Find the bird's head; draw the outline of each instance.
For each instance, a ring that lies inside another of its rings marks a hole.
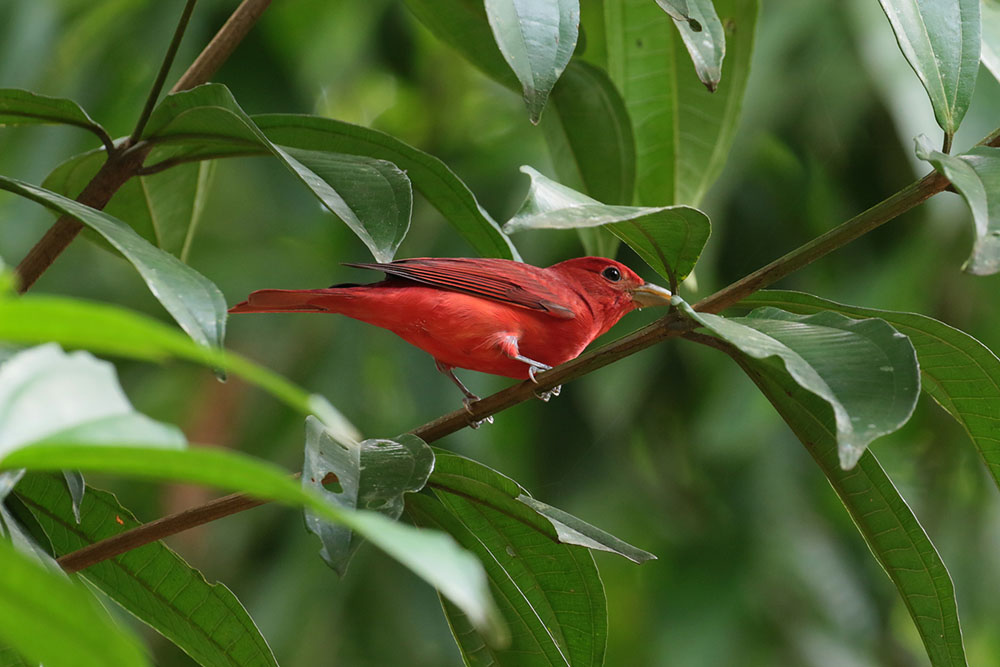
[[[571,279],[572,283],[580,288],[580,296],[584,298],[598,317],[606,322],[605,330],[614,324],[626,313],[636,308],[670,305],[672,295],[669,290],[645,281],[637,274],[626,266],[614,260],[600,257],[584,257],[568,260],[555,265],[550,268]]]

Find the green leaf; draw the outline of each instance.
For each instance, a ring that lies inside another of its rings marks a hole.
[[[223,295],[212,282],[168,253],[154,247],[143,239],[125,223],[107,214],[62,196],[22,181],[0,176],[0,189],[7,190],[75,219],[96,231],[134,265],[151,291],[182,328],[197,342],[205,346],[221,347],[225,331],[226,305]]]
[[[879,0],[894,32],[901,51],[917,75],[929,96],[937,122],[950,140],[959,126],[968,108],[973,92],[979,67],[981,44],[980,0]]]
[[[6,540],[0,540],[0,619],[0,642],[13,648],[35,664],[43,663],[48,667],[103,667],[110,665],[129,667],[149,664],[137,639],[125,629],[115,625],[91,595],[79,585],[46,569],[18,552]]]
[[[1000,3],[995,0],[981,0],[981,28],[982,34],[981,61],[997,80],[1000,81]]]
[[[84,569],[80,575],[124,608],[175,644],[201,665],[213,667],[251,666],[264,667],[277,664],[266,642],[240,602],[227,587],[219,583],[209,584],[202,574],[161,542],[154,542]],[[17,487],[17,496],[30,508],[51,540],[57,556],[62,556],[141,525],[139,521],[108,492],[89,487],[82,505],[82,520],[78,522],[73,519],[70,497],[58,476],[51,473],[33,473],[26,476]]]
[[[822,469],[875,556],[899,592],[919,633],[934,667],[966,667],[966,661],[953,584],[946,567],[920,524],[870,451],[865,451],[854,469],[845,472],[838,465],[838,429],[828,404],[816,395],[804,389],[773,364],[737,356],[736,359],[780,414]]]
[[[961,156],[951,156],[933,149],[925,136],[917,137],[917,156],[933,165],[935,169],[947,178],[966,201],[971,211],[975,228],[975,239],[971,255],[962,269],[975,275],[989,275],[1000,272],[1000,148],[977,146]]]
[[[15,651],[9,647],[2,646],[0,649],[0,667],[38,667],[38,663],[33,663],[28,661],[23,658]]]
[[[579,28],[580,13],[579,0],[485,0],[486,14],[496,42],[505,59],[522,85],[523,95],[532,123],[538,123],[551,90],[568,63],[576,46]]]
[[[372,439],[359,442],[338,437],[317,420],[311,417],[306,419],[306,442],[302,482],[338,506],[351,510],[359,508],[376,511],[392,519],[398,519],[404,508],[403,493],[419,491],[424,486],[434,465],[434,454],[430,447],[417,437],[405,434],[394,439]],[[306,510],[306,527],[319,537],[323,545],[320,555],[341,577],[345,572],[350,560],[360,543],[345,526],[324,521],[322,517]],[[332,473],[337,479],[332,489],[324,485],[325,478]]]
[[[899,429],[910,418],[918,399],[920,383],[915,350],[908,339],[882,319],[853,320],[837,313],[823,312],[808,316],[799,316],[774,308],[760,308],[741,318],[724,318],[717,315],[696,312],[679,298],[681,309],[690,317],[753,359],[763,360],[757,366],[773,368],[775,373],[788,375],[793,382],[825,401],[833,411],[835,417],[837,446],[843,470],[852,469],[873,439]]]
[[[66,124],[81,127],[98,135],[107,146],[111,143],[104,128],[90,117],[77,103],[69,99],[44,96],[26,90],[5,88],[0,90],[0,126],[39,124]]]
[[[638,564],[657,558],[654,554],[635,547],[604,531],[564,511],[537,500],[523,493],[515,499],[534,510],[548,521],[556,531],[559,542],[618,554]]]
[[[429,485],[434,491],[434,497],[418,493],[407,497],[407,513],[417,524],[448,531],[461,544],[478,555],[487,571],[492,592],[510,629],[510,645],[500,648],[474,631],[463,616],[446,603],[445,611],[456,640],[468,665],[603,665],[607,631],[607,613],[603,587],[591,555],[583,548],[556,543],[551,525],[510,495],[522,490],[510,480],[470,460],[440,452]]]
[[[0,535],[7,539],[17,551],[40,564],[51,572],[60,576],[65,576],[64,572],[52,556],[47,538],[44,533],[31,514],[17,498],[7,495],[3,502],[0,502]],[[19,471],[18,478],[23,478],[23,471]]]
[[[721,172],[736,132],[749,71],[758,7],[758,0],[716,0],[714,4],[725,32],[727,74],[714,93],[709,93],[689,66],[681,43],[675,34],[670,17],[650,0],[605,0],[604,7],[609,74],[621,92],[633,124],[637,153],[636,203],[649,206],[672,204],[699,205],[709,188]]]
[[[293,148],[311,149],[370,157],[392,162],[405,171],[414,186],[450,222],[478,253],[484,256],[519,259],[517,251],[465,184],[440,160],[382,132],[318,116],[286,114],[262,114],[251,118],[272,143]],[[154,149],[150,156],[150,164],[157,164],[169,161],[187,161],[239,156],[268,154],[260,146],[220,133],[209,136],[172,136],[168,144]]]
[[[604,70],[578,59],[573,59],[552,91],[552,112],[546,115],[541,124],[555,169],[560,181],[602,202],[626,205],[632,202],[635,182],[635,147],[631,123],[620,95]],[[620,241],[604,229],[577,229],[588,255],[614,257]],[[601,132],[595,133],[593,128],[602,128]]]
[[[239,356],[214,348],[207,348],[196,344],[170,327],[148,317],[114,306],[57,297],[32,296],[17,298],[0,298],[0,340],[21,343],[42,343],[52,341],[67,347],[84,348],[96,352],[149,361],[164,361],[171,358],[179,358],[232,372],[267,391],[304,415],[314,414],[332,428],[353,430],[342,416],[321,396],[311,395],[282,377]]]
[[[85,437],[96,443],[134,442],[147,446],[176,448],[185,446],[186,440],[178,428],[154,421],[135,411],[119,385],[113,365],[82,351],[66,354],[54,342],[20,352],[0,366],[0,458],[15,449],[52,438],[69,437]]]
[[[266,150],[288,168],[330,211],[351,228],[381,263],[390,261],[408,229],[411,205],[410,185],[405,173],[391,163],[362,156],[332,155],[317,150],[283,147],[271,142],[239,106],[228,89],[220,84],[206,84],[190,90],[168,95],[151,114],[143,139],[156,143],[168,141],[196,141],[210,152],[215,144],[237,143],[249,148]]]
[[[604,205],[589,197],[548,179],[530,167],[522,167],[521,171],[531,176],[531,185],[525,201],[520,210],[503,228],[508,232],[541,228],[558,229],[587,228],[601,226],[627,243],[656,271],[669,279],[672,285],[682,280],[691,272],[710,234],[710,223],[704,213],[686,206],[677,206],[654,208]]]
[[[341,523],[371,542],[424,579],[470,616],[478,630],[491,637],[503,632],[490,596],[483,568],[473,556],[462,549],[448,535],[415,529],[370,511],[349,511],[329,503],[310,489],[305,489],[280,468],[244,455],[215,448],[194,448],[180,451],[95,445],[77,442],[34,444],[12,452],[0,461],[0,469],[24,468],[40,471],[71,469],[119,474],[154,480],[204,484],[309,510],[329,521]]]
[[[552,91],[553,113],[548,114],[541,124],[560,181],[587,194],[598,201],[616,205],[627,205],[632,201],[635,177],[635,147],[631,123],[624,102],[614,85],[603,70],[583,61],[573,59]]]
[[[405,171],[414,186],[482,256],[519,259],[517,252],[506,235],[502,233],[499,226],[479,204],[472,192],[442,161],[383,132],[322,117],[286,114],[267,114],[252,117],[258,126],[274,143],[297,148],[306,148],[371,157],[392,162]]]
[[[534,499],[515,481],[484,465],[441,449],[435,449],[436,463],[428,482],[429,486],[482,502],[503,513],[515,515],[520,522],[530,525],[533,530],[543,533],[553,540],[617,554],[637,563],[655,559],[654,555],[631,545],[561,510]],[[527,512],[524,505],[533,510]]]
[[[496,46],[492,30],[489,24],[483,0],[404,0],[407,7],[436,37],[456,50],[471,63],[492,79],[513,90],[521,89],[517,78]]]
[[[199,225],[206,197],[214,177],[214,162],[207,161],[196,164],[182,164],[155,174],[135,177],[122,185],[103,210],[110,215],[126,222],[146,240],[186,262],[194,236]],[[42,187],[71,198],[76,196],[90,181],[104,162],[104,151],[90,151],[70,158],[56,167],[42,183]]]
[[[721,80],[722,66],[726,48],[724,30],[711,0],[656,0],[658,5],[672,18],[692,59],[698,77],[710,92],[714,92]]]
[[[1000,415],[993,406],[1000,404],[1000,360],[990,349],[968,334],[924,315],[863,308],[841,304],[803,293],[782,291],[762,291],[742,301],[741,306],[772,306],[803,314],[810,314],[825,310],[835,311],[854,318],[877,317],[885,320],[910,339],[916,351],[922,378],[921,387],[964,428],[973,442],[996,483],[1000,487]]]

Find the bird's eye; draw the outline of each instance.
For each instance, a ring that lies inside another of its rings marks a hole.
[[[601,275],[607,279],[612,282],[618,282],[622,277],[621,273],[616,267],[610,266],[601,271]]]

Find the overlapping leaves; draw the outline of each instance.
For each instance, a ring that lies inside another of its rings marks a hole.
[[[682,280],[691,272],[710,234],[710,224],[706,215],[696,209],[686,206],[650,207],[608,206],[548,179],[530,167],[522,167],[522,171],[531,177],[531,184],[526,200],[516,215],[503,228],[511,233],[525,229],[566,229],[603,227],[632,247],[649,265],[673,284]]]
[[[695,311],[682,301],[677,300],[685,313],[751,359],[746,363],[790,378],[795,384],[826,401],[834,416],[836,442],[843,470],[853,468],[871,441],[900,428],[912,415],[919,393],[919,374],[914,349],[908,339],[882,319],[853,320],[833,312],[823,312],[808,316],[799,316],[774,308],[760,308],[741,318],[727,318]]]
[[[437,449],[435,469],[427,485],[434,492],[407,496],[407,513],[417,524],[436,527],[453,535],[462,545],[476,553],[485,564],[495,598],[511,632],[509,647],[497,647],[475,630],[461,612],[447,602],[443,603],[452,631],[469,665],[602,665],[608,628],[603,588],[591,555],[583,547],[614,552],[640,563],[654,557],[564,512],[533,499],[516,482],[487,467],[462,457]]]
[[[0,189],[7,190],[75,219],[94,230],[128,259],[142,276],[150,290],[184,330],[201,345],[221,347],[225,330],[226,304],[222,294],[212,282],[168,253],[155,247],[143,239],[125,223],[107,214],[57,194],[19,180],[0,176]]]
[[[1000,148],[978,146],[959,156],[951,156],[933,149],[925,137],[917,138],[917,156],[932,164],[936,170],[946,177],[967,202],[971,212],[975,229],[975,238],[971,255],[963,267],[967,272],[977,275],[989,275],[1000,272]]]

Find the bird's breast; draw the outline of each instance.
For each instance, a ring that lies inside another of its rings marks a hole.
[[[505,355],[497,341],[506,336],[514,336],[517,340],[520,354],[553,367],[579,355],[600,331],[586,314],[570,319],[556,317],[546,312],[533,310],[471,295],[420,286],[383,287],[370,289],[363,300],[367,306],[341,307],[338,312],[394,332],[408,342],[427,352],[439,361],[450,366],[521,379],[527,378],[528,365]]]

